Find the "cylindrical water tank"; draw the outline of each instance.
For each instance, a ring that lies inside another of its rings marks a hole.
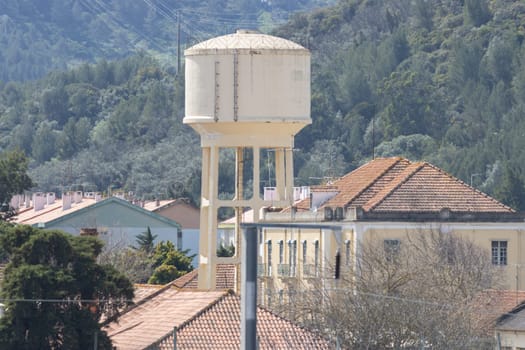
[[[213,124],[217,125],[217,130],[225,130],[217,124],[230,123],[252,123],[259,124],[277,123],[281,129],[288,125],[293,134],[306,125],[311,123],[310,112],[310,52],[300,45],[288,40],[251,31],[241,30],[233,34],[218,37],[199,43],[185,51],[186,111],[184,122],[195,127],[195,124],[208,124],[203,128],[213,131]]]

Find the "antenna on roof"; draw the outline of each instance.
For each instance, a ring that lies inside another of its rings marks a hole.
[[[376,118],[372,117],[372,159],[375,159],[375,119]]]

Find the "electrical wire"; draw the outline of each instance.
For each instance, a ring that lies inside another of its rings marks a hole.
[[[92,304],[119,303],[127,303],[131,304],[136,303],[148,298],[148,295],[143,298],[138,300],[118,299],[57,299],[35,298],[1,298],[0,303],[16,302],[37,303],[49,303],[72,304]],[[352,290],[344,288],[325,288],[323,292],[343,292],[348,294],[369,296],[374,298],[391,300],[414,304],[439,307],[452,309],[457,307],[449,303],[436,302],[423,299],[405,297]],[[319,290],[305,290],[301,291],[293,290],[285,291],[288,296],[292,295],[294,297],[309,294],[319,293]],[[478,310],[475,314],[488,314],[492,315],[495,313],[488,310]],[[173,298],[162,298],[163,301],[174,301],[179,299]],[[505,312],[497,315],[513,315],[515,313]],[[277,295],[280,293],[277,292],[271,295]]]
[[[142,0],[146,5],[156,13],[171,23],[178,23],[183,32],[189,40],[187,40],[186,45],[190,41],[203,41],[219,34],[223,34],[230,33],[240,28],[257,29],[261,24],[259,18],[262,11],[243,13],[225,12],[215,14],[204,8],[195,8],[173,9],[164,0],[157,0],[156,3],[152,0]],[[134,34],[136,39],[128,41],[134,48],[140,40],[144,40],[153,48],[159,52],[165,51],[166,45],[155,37],[150,35],[119,18],[109,6],[101,0],[95,0],[91,2],[88,0],[80,0],[80,4],[95,16],[101,19],[110,29],[121,28]],[[285,18],[272,18],[272,25],[281,25],[287,22],[288,18],[293,13],[289,13]],[[313,5],[309,7],[304,7],[294,12],[305,12],[324,7],[320,5]]]
[[[97,0],[91,2],[88,0],[79,0],[81,5],[87,10],[95,16],[103,21],[107,25],[109,29],[114,30],[114,27],[122,28],[133,33],[137,38],[141,38],[145,40],[159,51],[165,51],[165,45],[159,42],[154,38],[139,30],[135,28],[127,26],[124,22],[117,18],[107,6],[103,3]],[[139,40],[138,39],[135,41],[128,40],[129,43],[134,47]]]
[[[94,0],[99,7],[109,16],[113,18],[116,23],[121,27],[131,31],[136,35],[143,38],[148,42],[152,43],[156,46],[161,52],[165,46],[156,39],[131,25],[126,25],[126,23],[122,21],[115,15],[111,8],[102,1],[100,0]]]

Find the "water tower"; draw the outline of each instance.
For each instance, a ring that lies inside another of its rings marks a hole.
[[[185,50],[185,117],[183,122],[196,130],[201,135],[202,160],[201,215],[200,224],[199,289],[215,289],[217,263],[239,263],[238,258],[216,258],[218,217],[218,208],[232,208],[236,218],[236,236],[239,243],[239,226],[244,211],[248,208],[253,209],[253,222],[258,222],[261,208],[272,206],[287,206],[293,202],[293,147],[295,134],[311,122],[310,113],[310,52],[302,46],[288,40],[251,31],[240,30],[235,33],[210,39]],[[233,198],[220,199],[218,191],[220,178],[219,174],[221,151],[227,149],[235,154],[235,185]],[[271,199],[261,197],[261,174],[261,152],[266,156],[271,152],[272,156],[274,191]],[[245,169],[245,164],[251,164],[250,169]],[[241,252],[238,245],[235,252]]]

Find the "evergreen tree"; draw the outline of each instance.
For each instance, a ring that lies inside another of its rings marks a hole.
[[[518,175],[518,172],[514,168],[507,164],[507,165],[504,169],[502,181],[496,187],[494,191],[494,197],[509,206],[516,210],[520,210],[521,211],[525,210],[525,185]]]
[[[188,250],[178,251],[171,241],[162,241],[156,245],[153,255],[153,266],[155,269],[152,276],[148,281],[148,283],[157,284],[165,284],[170,282],[194,269],[191,264],[193,256],[187,256]]]
[[[136,240],[136,241],[138,245],[135,249],[144,251],[145,252],[149,254],[153,252],[154,248],[155,248],[154,241],[156,239],[157,235],[152,234],[150,227],[148,226],[146,231],[141,233],[142,234],[137,235]]]
[[[477,27],[478,27],[490,20],[491,14],[486,0],[465,0],[464,8],[467,22]]]
[[[233,257],[235,254],[235,246],[232,244],[226,246],[222,244],[221,243],[217,250],[217,257]]]
[[[4,223],[0,228],[2,246],[10,257],[10,262],[6,269],[1,294],[6,306],[5,314],[0,320],[0,348],[8,350],[50,349],[92,349],[96,336],[98,343],[98,349],[111,349],[111,342],[105,331],[101,330],[99,322],[102,316],[109,317],[116,315],[118,310],[127,305],[133,297],[133,287],[129,280],[110,266],[102,266],[96,263],[96,258],[101,251],[103,243],[94,237],[73,236],[59,231],[43,231],[27,226],[14,227]]]
[[[11,215],[11,209],[8,205],[13,195],[21,193],[34,185],[27,173],[28,167],[28,160],[22,152],[18,151],[11,151],[0,154],[0,207],[1,205],[0,219],[4,219]]]

